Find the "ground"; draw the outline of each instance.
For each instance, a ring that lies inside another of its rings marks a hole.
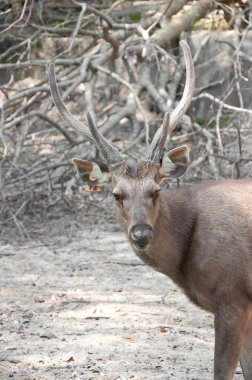
[[[194,306],[170,280],[145,265],[133,254],[125,237],[117,228],[101,228],[95,225],[84,228],[73,237],[68,234],[57,237],[56,242],[35,239],[19,244],[4,241],[0,247],[0,280],[1,284],[0,337],[1,342],[0,363],[0,379],[31,380],[105,379],[110,380],[120,379],[149,380],[173,379],[178,380],[209,380],[213,378],[213,351],[214,341],[212,316]],[[241,370],[237,368],[236,379],[242,380]]]

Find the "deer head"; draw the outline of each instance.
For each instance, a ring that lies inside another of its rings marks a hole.
[[[136,250],[146,250],[153,238],[153,231],[159,208],[160,183],[164,178],[179,177],[186,171],[189,161],[189,152],[188,147],[184,145],[163,153],[163,148],[168,135],[175,127],[190,105],[194,89],[195,76],[193,62],[189,46],[184,40],[180,44],[183,50],[186,66],[186,82],[184,92],[181,100],[170,116],[166,113],[162,125],[157,131],[143,160],[133,165],[129,164],[114,146],[102,136],[89,112],[86,116],[89,129],[74,118],[66,108],[60,95],[57,84],[53,64],[49,65],[49,80],[53,99],[58,110],[64,120],[71,126],[79,131],[89,140],[96,144],[105,158],[107,165],[98,165],[97,163],[74,158],[73,162],[81,180],[86,183],[92,188],[98,188],[106,183],[110,183],[112,187],[117,209],[117,214],[121,224],[127,232],[130,241]]]

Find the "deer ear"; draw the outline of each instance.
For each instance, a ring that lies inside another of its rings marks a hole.
[[[85,182],[90,186],[96,187],[98,185],[104,184],[110,182],[111,176],[106,165],[99,165],[93,162],[83,160],[75,158],[72,160],[76,169],[81,181]]]
[[[189,148],[185,145],[181,146],[174,149],[173,149],[167,153],[163,156],[159,170],[159,175],[163,178],[176,178],[182,175],[186,170],[188,166],[189,162]]]

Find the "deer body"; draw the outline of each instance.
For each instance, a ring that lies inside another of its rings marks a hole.
[[[129,213],[126,223],[121,207],[117,209],[118,221],[127,234],[134,251],[144,262],[172,279],[185,293],[192,302],[215,315],[215,329],[216,333],[215,352],[215,380],[232,380],[239,358],[244,372],[244,379],[252,380],[252,181],[239,180],[233,181],[208,182],[194,187],[161,191],[158,201],[156,216],[153,225],[153,237],[146,249],[139,249],[132,240],[129,229],[133,225],[142,225],[151,218],[148,214],[150,207],[146,202],[146,193],[141,201],[138,193],[131,197],[132,208],[134,212]]]
[[[192,302],[204,309],[214,313],[215,327],[214,380],[232,380],[239,360],[245,380],[252,380],[252,180],[209,182],[192,187],[167,190],[163,190],[160,186],[163,179],[173,177],[177,178],[185,172],[189,162],[188,148],[183,146],[170,150],[166,154],[163,150],[167,136],[175,127],[190,104],[194,88],[194,68],[189,46],[185,41],[181,41],[186,63],[186,82],[183,97],[171,115],[165,114],[162,126],[156,132],[143,161],[130,165],[114,146],[101,135],[91,115],[87,113],[88,128],[73,117],[64,104],[58,89],[53,64],[49,68],[50,87],[54,101],[63,119],[80,132],[89,140],[97,145],[107,162],[107,167],[96,163],[79,159],[72,159],[81,180],[86,183],[87,188],[96,190],[106,183],[111,185],[116,205],[116,212],[118,220],[125,232],[135,253],[146,263],[169,277],[182,289]]]
[[[248,302],[252,302],[252,181],[226,181],[207,183],[191,187],[161,191],[158,215],[154,227],[154,236],[147,250],[138,250],[132,245],[133,250],[143,261],[169,277],[184,290],[187,296],[196,304],[206,310],[214,313],[220,301],[230,302],[230,297],[234,295],[234,290],[242,298],[248,298]],[[118,221],[126,232],[124,223],[118,214]]]

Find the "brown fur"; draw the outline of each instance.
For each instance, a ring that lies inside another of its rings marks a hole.
[[[147,249],[139,250],[133,247],[134,251],[143,261],[171,278],[177,285],[181,287],[192,302],[204,309],[214,313],[215,319],[216,342],[215,347],[215,380],[232,380],[240,356],[251,356],[250,364],[252,368],[252,324],[247,324],[252,311],[252,181],[228,181],[207,183],[193,187],[165,191],[161,191],[159,199],[153,206],[146,195],[155,184],[150,175],[146,177],[134,175],[129,178],[122,178],[114,175],[114,186],[125,194],[125,201],[123,205],[117,207],[117,216],[120,224],[127,234],[133,225],[144,223],[152,226],[154,230],[154,237]],[[249,330],[246,334],[251,337],[248,342],[244,341],[246,324]],[[252,379],[251,371],[247,379]]]

